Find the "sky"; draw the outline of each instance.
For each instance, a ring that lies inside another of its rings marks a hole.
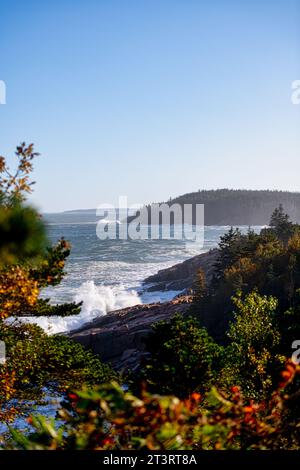
[[[14,148],[22,141],[33,142],[41,155],[36,162],[34,176],[37,182],[31,200],[39,209],[46,212],[90,208],[106,203],[117,204],[119,195],[126,195],[130,204],[160,201],[199,189],[223,188],[276,189],[300,191],[300,106],[291,104],[291,83],[300,79],[300,0],[201,0],[68,0],[36,1],[0,0],[0,79],[6,83],[6,105],[0,105],[0,153],[12,159]]]

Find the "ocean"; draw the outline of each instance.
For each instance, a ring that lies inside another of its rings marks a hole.
[[[220,238],[231,227],[225,226],[205,226],[204,231],[204,243],[174,239],[164,240],[100,240],[96,234],[96,227],[97,219],[94,211],[79,211],[44,215],[49,240],[54,243],[62,236],[72,244],[71,254],[66,264],[66,275],[59,286],[44,289],[41,296],[50,298],[52,303],[75,302],[83,302],[80,315],[63,318],[58,317],[31,319],[25,320],[37,323],[51,334],[75,329],[97,317],[110,311],[142,303],[161,302],[173,298],[180,291],[154,292],[144,292],[142,284],[143,280],[161,269],[166,268],[217,246]],[[245,233],[249,228],[242,225],[241,230]],[[253,227],[254,231],[259,231],[261,227]]]

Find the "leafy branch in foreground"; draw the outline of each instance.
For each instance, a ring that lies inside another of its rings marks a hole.
[[[12,430],[12,441],[7,447],[12,448],[32,450],[83,450],[143,449],[156,450],[179,450],[270,449],[292,446],[294,437],[290,432],[286,418],[286,412],[290,398],[286,392],[300,369],[289,362],[281,375],[281,384],[268,401],[257,402],[245,400],[237,386],[232,387],[230,392],[222,393],[213,388],[207,396],[202,397],[199,393],[195,392],[185,400],[181,400],[174,396],[152,395],[144,391],[141,397],[135,396],[113,383],[88,390],[83,390],[69,394],[69,401],[59,412],[59,418],[65,423],[58,428],[54,420],[50,421],[40,416],[33,416],[29,421],[35,431],[31,435],[25,436],[16,430]]]
[[[11,170],[7,163],[6,157],[0,156],[0,203],[7,206],[12,205],[12,206],[24,202],[26,193],[32,193],[32,187],[35,183],[34,181],[30,181],[30,176],[33,170],[33,160],[40,154],[36,152],[35,153],[33,143],[27,146],[25,142],[22,142],[16,149],[15,155],[17,160],[17,165],[15,171]]]

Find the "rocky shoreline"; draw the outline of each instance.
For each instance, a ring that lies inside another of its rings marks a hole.
[[[209,283],[212,277],[214,270],[214,265],[216,261],[218,253],[218,249],[216,248],[188,259],[185,261],[174,265],[169,268],[160,270],[154,275],[150,276],[144,280],[144,286],[146,291],[150,292],[154,291],[177,290],[184,290],[192,287],[195,275],[199,269],[202,269],[205,275],[207,283]]]
[[[76,330],[70,332],[68,336],[91,350],[100,357],[103,362],[110,363],[113,368],[118,371],[134,371],[138,369],[141,361],[145,354],[145,339],[151,330],[151,326],[158,321],[170,319],[175,313],[188,314],[192,296],[183,294],[170,301],[161,303],[142,304],[110,312],[106,315],[100,317]],[[185,291],[191,288],[195,274],[201,267],[205,274],[208,283],[213,275],[213,267],[217,257],[218,250],[214,249],[206,253],[201,254],[173,266],[167,269],[161,270],[156,274],[145,279],[144,288],[149,291],[176,290]]]
[[[188,295],[168,302],[138,305],[111,312],[104,316],[99,317],[92,322],[70,333],[68,336],[86,347],[92,350],[92,352],[100,357],[103,362],[110,363],[114,369],[120,371],[129,369],[133,371],[137,369],[143,356],[145,356],[145,346],[144,341],[146,337],[151,330],[151,325],[160,320],[165,320],[169,319],[177,312],[185,315],[190,305],[191,299]]]

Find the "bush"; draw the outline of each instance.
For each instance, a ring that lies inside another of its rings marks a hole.
[[[234,316],[234,320],[230,325],[228,336],[230,340],[230,345],[226,348],[225,363],[221,376],[227,380],[227,383],[235,383],[240,385],[247,396],[260,398],[269,396],[277,385],[275,381],[278,376],[279,371],[285,361],[285,357],[279,354],[279,347],[281,338],[276,319],[276,312],[278,305],[277,299],[271,297],[261,296],[256,292],[252,292],[244,298],[240,294],[233,299],[236,309]]]
[[[13,325],[8,325],[1,322],[0,327],[0,338],[6,345],[7,361],[5,367],[6,371],[14,374],[14,386],[19,399],[24,398],[33,392],[37,398],[45,386],[63,390],[82,384],[100,384],[112,379],[117,379],[117,375],[90,352],[86,350],[79,344],[66,337],[58,335],[48,336],[38,325],[17,323]]]
[[[144,380],[151,391],[162,393],[170,393],[175,394],[180,397],[184,397],[195,391],[207,389],[210,385],[212,379],[217,370],[218,362],[222,349],[210,338],[205,329],[201,328],[196,320],[191,317],[186,319],[177,314],[168,322],[163,321],[156,323],[153,327],[153,331],[149,336],[146,341],[147,350],[151,356],[145,363],[141,374],[138,380]]]

